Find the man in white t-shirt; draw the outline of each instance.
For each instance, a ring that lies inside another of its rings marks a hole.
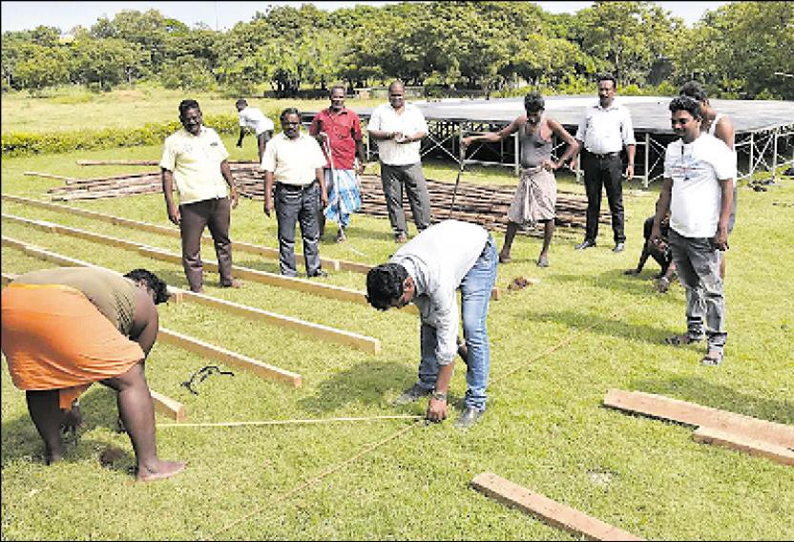
[[[276,136],[268,143],[260,166],[265,172],[265,191],[264,212],[269,218],[275,208],[278,227],[280,273],[287,276],[296,276],[295,240],[296,222],[300,223],[307,277],[323,277],[328,275],[321,267],[319,252],[319,212],[328,202],[323,169],[326,164],[326,159],[317,141],[313,137],[300,133],[301,115],[297,108],[287,108],[279,115],[283,133]]]
[[[407,226],[402,204],[403,187],[407,194],[414,221],[419,232],[427,228],[430,224],[431,215],[429,198],[426,180],[423,173],[420,154],[421,140],[427,135],[428,127],[423,114],[417,107],[405,102],[403,82],[395,81],[389,87],[389,103],[376,107],[368,123],[368,132],[371,138],[377,141],[381,170],[381,179],[391,225],[397,243],[407,242]]]
[[[704,334],[708,342],[707,352],[700,363],[715,367],[723,361],[726,339],[724,287],[720,274],[720,253],[728,248],[728,224],[732,207],[734,179],[736,175],[736,156],[724,142],[711,135],[701,132],[702,114],[699,102],[689,97],[682,96],[672,100],[670,105],[672,128],[680,138],[667,146],[665,157],[664,178],[650,240],[658,246],[662,246],[661,221],[669,209],[670,214],[668,239],[680,282],[686,291],[687,305],[687,333],[665,339],[668,344],[681,345],[703,341]]]
[[[275,127],[273,122],[262,113],[260,109],[248,105],[246,99],[238,99],[235,105],[238,111],[240,132],[236,147],[241,148],[246,129],[252,129],[256,135],[258,143],[258,157],[260,164],[262,159],[267,142],[273,137]]]

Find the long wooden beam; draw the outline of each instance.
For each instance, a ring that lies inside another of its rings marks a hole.
[[[58,212],[62,212],[78,216],[94,219],[143,231],[160,234],[180,239],[180,231],[175,228],[139,221],[78,208],[19,196],[3,194],[3,199],[11,202],[24,204]],[[321,263],[324,268],[330,270],[345,270],[366,273],[371,266],[358,263],[321,257]],[[279,254],[279,249],[238,241],[233,241],[233,249],[264,256],[277,258]],[[303,265],[305,261],[303,254],[296,254],[296,263]],[[212,242],[212,237],[205,234],[202,239],[207,242]]]
[[[161,327],[158,336],[165,342],[176,345],[227,364],[251,371],[261,377],[286,381],[294,387],[300,387],[302,378],[299,374],[272,366],[251,358],[209,344],[194,338]],[[68,265],[78,265],[85,262],[61,256],[10,238],[2,236],[1,240],[3,244],[22,249],[26,253],[56,263]],[[91,265],[91,267],[103,268]]]
[[[715,429],[704,427],[700,427],[693,432],[693,439],[697,442],[712,444],[735,450],[742,451],[758,457],[763,457],[782,464],[790,466],[794,466],[794,451],[784,447],[752,439],[739,435],[729,433]]]
[[[632,534],[612,526],[572,508],[557,502],[523,487],[488,471],[476,476],[471,482],[471,486],[484,494],[510,506],[515,507],[551,525],[591,540],[622,540],[631,541],[644,540]]]
[[[229,365],[251,372],[263,378],[280,380],[289,384],[296,388],[302,385],[302,376],[296,373],[273,366],[254,359],[210,344],[177,332],[160,327],[158,338],[163,342],[177,346]]]
[[[604,405],[613,408],[633,412],[695,426],[710,428],[787,448],[794,449],[794,426],[777,423],[700,405],[663,396],[642,392],[631,392],[610,388],[604,400]]]
[[[330,341],[349,346],[374,354],[379,354],[381,350],[381,344],[380,340],[354,333],[270,312],[183,289],[169,288],[169,290],[177,299],[188,300],[201,304],[217,308],[252,319],[264,321],[271,324],[307,333],[319,339]]]
[[[183,422],[186,418],[186,411],[183,404],[165,395],[159,393],[150,388],[150,394],[152,398],[155,410],[168,417],[173,419],[178,423]],[[19,275],[2,272],[2,284],[6,285],[13,281]]]
[[[168,287],[169,293],[173,294],[173,300],[178,302],[188,300],[217,308],[253,319],[265,321],[271,324],[306,333],[321,340],[326,340],[354,347],[370,353],[377,354],[381,353],[381,345],[380,340],[351,332],[305,321],[291,317],[274,313],[173,287]],[[76,259],[60,255],[8,237],[2,237],[3,244],[16,248],[31,256],[60,265],[69,266],[104,268]],[[47,223],[36,221],[41,227],[46,228]],[[9,218],[3,214],[4,219]]]
[[[233,266],[232,270],[237,277],[275,286],[296,290],[326,297],[368,305],[364,292],[302,279],[261,271],[239,266]],[[183,256],[163,249],[148,246],[126,240],[94,233],[45,221],[32,220],[10,215],[3,214],[2,218],[48,231],[72,236],[108,245],[134,250],[145,256],[181,265]],[[217,272],[219,268],[218,262],[206,259],[203,263],[205,269]]]

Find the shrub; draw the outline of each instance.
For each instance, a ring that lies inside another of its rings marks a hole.
[[[163,123],[149,123],[138,129],[108,128],[100,130],[39,133],[13,132],[2,134],[2,156],[7,157],[22,156],[36,154],[60,153],[78,150],[101,149],[161,144],[167,136],[178,130],[181,126],[177,120]],[[238,129],[237,115],[205,116],[205,125],[214,129],[221,134],[236,134]]]

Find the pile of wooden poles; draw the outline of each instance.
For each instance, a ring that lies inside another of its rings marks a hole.
[[[507,214],[515,189],[514,185],[490,185],[460,182],[453,207],[454,184],[431,180],[427,180],[428,190],[430,195],[431,211],[435,221],[450,218],[460,219],[480,224],[490,230],[506,230]],[[27,172],[26,174],[64,180],[65,185],[48,189],[53,200],[60,201],[107,198],[131,195],[158,193],[162,191],[160,172],[158,171],[91,179],[79,179],[44,173]],[[264,199],[264,177],[256,162],[230,162],[230,166],[241,196],[259,200]],[[584,228],[587,203],[585,196],[571,193],[558,193],[556,222],[558,226]],[[365,175],[360,178],[362,203],[361,213],[383,217],[388,215],[379,176]],[[81,165],[158,165],[153,161],[77,161]],[[599,222],[609,224],[609,215],[603,211]],[[405,206],[406,214],[410,218],[410,209],[406,198]],[[543,234],[540,228],[525,233]]]

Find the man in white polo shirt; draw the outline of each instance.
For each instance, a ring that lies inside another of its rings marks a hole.
[[[322,269],[319,254],[319,212],[328,202],[323,169],[326,163],[325,157],[317,141],[313,137],[300,133],[301,115],[297,108],[287,108],[280,115],[282,133],[274,137],[266,147],[261,166],[265,173],[265,190],[264,211],[268,218],[275,207],[278,229],[280,273],[289,276],[296,276],[295,241],[296,222],[300,222],[306,271],[309,277],[328,276]],[[275,194],[273,189],[275,181]]]
[[[246,99],[238,99],[235,104],[238,111],[240,131],[236,147],[241,148],[246,129],[252,129],[256,135],[258,146],[258,158],[261,164],[261,162],[267,142],[273,137],[275,127],[273,122],[263,114],[261,110],[257,108],[248,106]]]
[[[163,188],[169,220],[180,227],[182,243],[182,262],[190,289],[195,292],[203,292],[203,267],[200,251],[201,239],[205,226],[209,227],[218,260],[221,287],[241,287],[241,281],[232,277],[232,246],[229,235],[231,209],[237,208],[238,195],[227,159],[229,155],[221,139],[213,129],[203,126],[202,114],[197,101],[188,99],[182,101],[179,106],[180,118],[183,128],[166,139],[162,158],[160,162]],[[173,195],[174,183],[179,194],[179,206],[175,203]],[[231,200],[227,195],[227,184],[230,190]]]
[[[701,132],[702,116],[700,103],[686,95],[672,100],[669,106],[673,131],[681,138],[670,143],[666,149],[664,175],[651,237],[652,242],[663,248],[661,223],[666,213],[670,211],[668,240],[681,284],[686,289],[687,309],[687,333],[668,338],[665,342],[674,345],[683,345],[702,341],[705,335],[708,343],[707,352],[700,362],[705,365],[716,366],[722,362],[727,335],[725,323],[725,304],[723,282],[720,276],[720,253],[728,248],[728,225],[732,207],[733,184],[736,173],[736,156],[724,142],[709,134]]]
[[[407,242],[407,225],[402,203],[403,186],[407,194],[412,214],[418,231],[422,231],[430,225],[431,215],[427,185],[422,169],[420,152],[421,140],[427,135],[428,129],[424,116],[418,108],[404,101],[404,85],[397,80],[389,85],[389,103],[376,107],[368,123],[368,134],[378,142],[378,150],[381,167],[381,179],[391,225],[397,243]]]

